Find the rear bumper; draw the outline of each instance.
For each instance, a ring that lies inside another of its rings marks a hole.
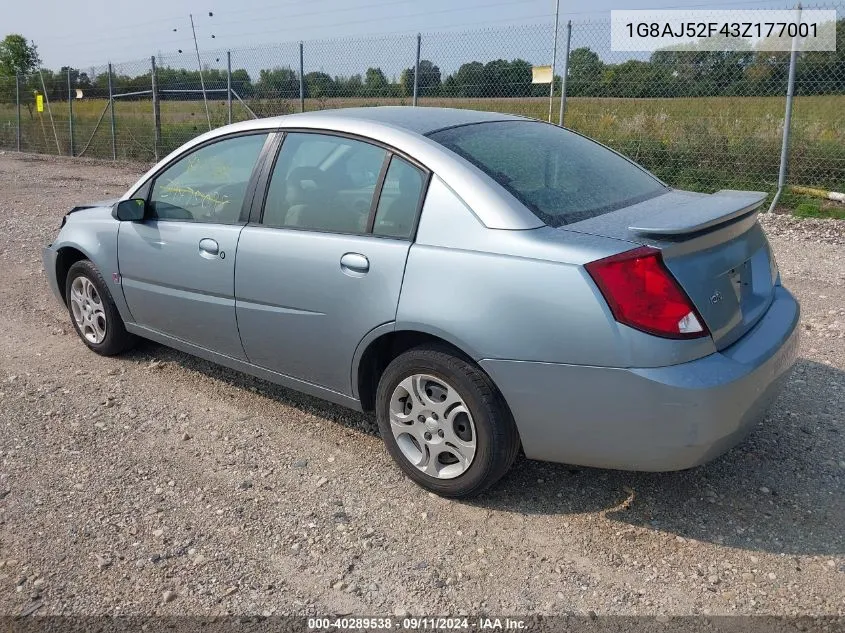
[[[624,470],[667,471],[689,468],[713,459],[741,441],[755,426],[779,392],[798,353],[799,304],[783,287],[777,287],[772,305],[756,326],[738,341],[722,351],[688,363],[658,368],[611,368],[500,360],[484,360],[480,363],[501,390],[515,418],[526,455],[533,459]]]
[[[49,245],[43,248],[42,255],[42,261],[45,273],[47,277],[50,288],[59,301],[63,303],[63,298],[56,279],[56,262],[58,255],[58,251],[51,246],[53,245]]]

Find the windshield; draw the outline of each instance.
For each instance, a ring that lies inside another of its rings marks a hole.
[[[666,187],[647,172],[621,156],[593,141],[557,126],[534,121],[505,121],[465,125],[435,132],[428,136],[473,163],[510,192],[546,224],[555,227],[594,217],[656,196],[667,191]]]

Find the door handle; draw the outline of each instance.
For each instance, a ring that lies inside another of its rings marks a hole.
[[[202,256],[209,256],[216,257],[219,253],[219,245],[216,240],[209,238],[202,238],[199,243],[199,251]]]
[[[357,253],[346,253],[341,257],[340,262],[341,270],[346,273],[355,276],[360,276],[367,273],[369,269],[369,261],[364,255]]]

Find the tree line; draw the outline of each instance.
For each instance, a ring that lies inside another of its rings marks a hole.
[[[788,52],[733,51],[729,52],[688,51],[656,51],[646,60],[628,60],[618,63],[608,63],[587,46],[570,51],[567,90],[570,96],[638,98],[765,95],[783,95],[790,61]],[[549,84],[532,84],[532,65],[524,59],[465,62],[452,73],[444,73],[433,60],[423,59],[419,65],[418,95],[422,97],[499,98],[548,96]],[[92,76],[79,69],[64,67],[57,71],[41,70],[41,74],[35,73],[40,64],[36,49],[20,36],[11,35],[0,43],[0,79],[24,72],[22,91],[27,94],[46,91],[50,100],[67,100],[68,90],[81,89],[86,97],[107,95],[108,76],[102,72]],[[405,68],[398,76],[388,77],[380,67],[370,67],[363,73],[336,77],[321,71],[307,72],[302,79],[305,97],[316,99],[343,98],[408,98],[413,94],[415,67]],[[837,23],[837,50],[829,52],[807,52],[799,55],[796,71],[796,93],[805,94],[845,94],[845,22],[845,18]],[[297,71],[289,66],[261,69],[257,77],[242,69],[232,70],[231,85],[239,97],[250,100],[297,99],[300,94],[300,79]],[[199,71],[180,68],[162,67],[157,69],[156,77],[158,90],[198,90],[201,84]],[[115,74],[112,78],[113,93],[118,94],[149,90],[151,86],[150,70],[135,75]],[[201,72],[207,89],[225,89],[227,84],[226,70],[206,68]],[[192,100],[202,98],[198,93],[165,93],[162,98]],[[560,91],[561,76],[554,76],[556,92]],[[7,80],[0,93],[9,97],[9,84]]]

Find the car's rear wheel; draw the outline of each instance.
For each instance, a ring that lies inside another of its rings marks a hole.
[[[412,349],[400,355],[387,366],[379,382],[376,397],[376,413],[381,434],[392,457],[409,477],[424,488],[446,497],[469,497],[479,494],[500,479],[511,466],[518,452],[519,440],[514,422],[504,399],[490,380],[477,366],[444,348],[427,346]]]
[[[101,355],[115,355],[132,347],[136,341],[136,337],[126,331],[123,321],[106,284],[96,267],[89,260],[80,260],[72,265],[68,272],[65,285],[65,295],[72,324],[82,341],[91,349]]]

